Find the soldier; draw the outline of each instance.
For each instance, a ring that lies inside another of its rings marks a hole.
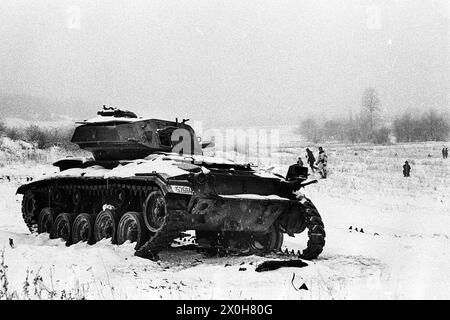
[[[316,163],[318,165],[318,169],[321,176],[324,180],[327,176],[327,162],[328,158],[325,152],[322,147],[319,147],[319,152],[318,159]]]
[[[314,164],[316,160],[312,151],[308,148],[306,148],[306,155],[307,161],[313,173],[315,169],[317,169],[314,165]]]
[[[446,157],[446,149],[444,146],[442,149],[442,154],[444,160]]]
[[[305,166],[300,156],[299,158],[298,156],[297,163],[290,166],[287,173],[286,178],[286,180],[290,181],[297,180],[306,180],[308,175],[308,170]]]
[[[410,175],[411,166],[409,165],[408,161],[405,161],[405,164],[403,166],[403,171],[404,177],[409,177]]]

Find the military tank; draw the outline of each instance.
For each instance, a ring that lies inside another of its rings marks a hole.
[[[287,180],[282,176],[260,169],[251,165],[203,155],[203,150],[208,144],[202,144],[192,128],[187,123],[188,119],[172,121],[137,117],[133,112],[105,107],[94,119],[78,122],[71,141],[92,154],[90,158],[65,158],[54,163],[59,172],[45,175],[18,188],[17,193],[23,194],[22,207],[23,219],[32,232],[47,233],[53,238],[62,238],[68,245],[82,241],[92,244],[106,238],[119,245],[127,241],[135,243],[136,255],[144,258],[157,259],[160,251],[170,246],[173,241],[188,230],[195,230],[195,236],[199,247],[225,250],[230,253],[262,255],[280,251],[284,234],[291,236],[308,230],[308,240],[305,249],[298,254],[305,259],[316,259],[325,245],[324,225],[315,205],[297,190],[315,181],[307,181],[303,178]]]

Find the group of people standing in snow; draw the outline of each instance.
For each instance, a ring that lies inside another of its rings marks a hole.
[[[312,171],[318,170],[318,171],[321,176],[324,180],[327,176],[327,163],[328,157],[322,147],[318,147],[319,152],[317,160],[317,162],[312,151],[308,148],[306,150],[306,157],[309,165]]]
[[[318,147],[319,151],[317,161],[312,151],[308,148],[306,148],[306,160],[313,173],[317,170],[323,180],[327,177],[327,163],[328,157],[322,147]],[[298,157],[297,163],[290,166],[287,175],[286,180],[292,180],[302,178],[306,179],[308,174],[308,169],[304,165],[302,158]],[[405,161],[403,168],[403,173],[404,177],[410,177],[411,167],[408,161]],[[444,147],[442,151],[443,160],[448,158],[448,147]]]
[[[325,179],[327,176],[327,163],[328,157],[322,147],[318,147],[319,153],[317,159],[317,161],[312,151],[308,148],[306,148],[306,160],[313,173],[317,170],[321,177],[321,178]],[[308,169],[304,165],[302,158],[298,157],[296,164],[290,166],[287,175],[286,180],[292,180],[296,179],[300,177],[306,179],[308,173]]]

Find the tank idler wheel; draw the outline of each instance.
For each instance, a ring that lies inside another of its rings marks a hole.
[[[250,235],[249,246],[251,251],[257,254],[264,254],[280,250],[283,242],[283,234],[277,222],[270,227],[266,233],[254,233]]]
[[[94,218],[91,214],[85,213],[80,213],[75,219],[72,226],[72,243],[85,242],[91,244],[95,243],[94,238]]]
[[[143,206],[143,213],[145,224],[150,232],[155,233],[159,231],[163,226],[165,221],[165,217],[167,214],[167,208],[166,201],[163,194],[159,191],[154,191],[149,194],[146,199]]]
[[[68,246],[71,244],[72,240],[72,230],[73,218],[71,214],[67,213],[60,213],[56,218],[54,222],[52,234],[52,237],[55,239],[60,238],[66,241],[66,245]]]
[[[134,212],[126,212],[121,218],[118,225],[117,230],[117,243],[120,245],[127,241],[129,241],[136,244],[135,248],[136,250],[146,243],[149,238],[148,235],[148,231],[145,225],[142,213]]]
[[[54,223],[54,220],[56,215],[53,209],[47,207],[43,209],[42,209],[38,217],[38,232],[39,234],[43,233],[47,233],[51,236],[52,231]]]
[[[111,238],[112,244],[117,242],[116,230],[117,232],[117,219],[116,215],[114,211],[109,209],[107,209],[100,212],[97,216],[95,220],[94,227],[94,233],[95,241],[97,242],[103,239]]]

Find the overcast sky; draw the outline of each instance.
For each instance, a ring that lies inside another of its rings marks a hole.
[[[282,124],[295,122],[305,113],[320,112],[325,115],[345,114],[360,107],[362,93],[367,86],[376,88],[386,111],[392,113],[409,108],[433,107],[442,110],[449,109],[449,14],[449,0],[398,1],[368,1],[364,0],[320,1],[203,0],[175,1],[167,0],[115,1],[34,1],[0,0],[0,92],[28,94],[55,99],[77,98],[97,106],[104,104],[122,106],[148,116],[163,117],[182,117],[220,123],[242,123],[243,119],[253,119],[250,124],[271,121]]]

